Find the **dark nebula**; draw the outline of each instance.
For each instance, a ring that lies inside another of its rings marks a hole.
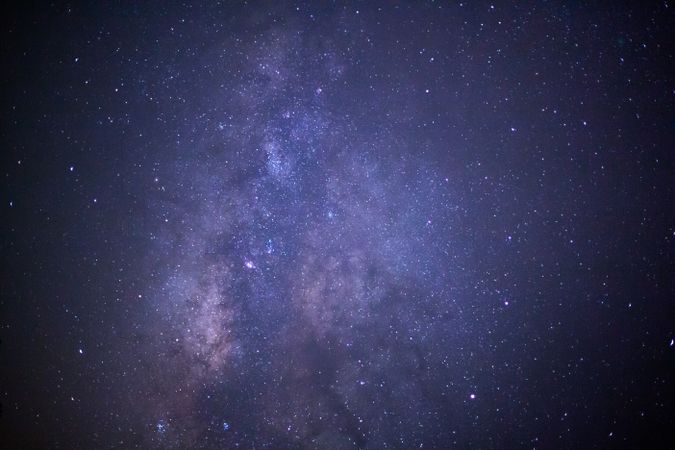
[[[0,330],[0,448],[484,449],[674,448],[675,222],[673,7],[669,2],[296,2],[96,2],[4,2],[2,8],[2,146]]]

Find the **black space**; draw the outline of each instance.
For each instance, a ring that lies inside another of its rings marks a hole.
[[[0,443],[1,448],[232,448],[255,449],[674,448],[675,270],[673,7],[669,2],[205,2],[2,2],[1,126]]]

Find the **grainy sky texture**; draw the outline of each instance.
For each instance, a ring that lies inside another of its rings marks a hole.
[[[447,449],[452,448],[673,448],[673,397],[675,265],[673,6],[666,2],[250,2],[145,2],[2,3],[1,137],[0,434],[3,448]]]

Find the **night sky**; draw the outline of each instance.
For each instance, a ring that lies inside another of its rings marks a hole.
[[[674,448],[675,286],[675,99],[673,6],[666,2],[407,2],[231,2],[196,4],[141,2],[2,3],[1,98],[0,448],[406,449],[491,448]]]

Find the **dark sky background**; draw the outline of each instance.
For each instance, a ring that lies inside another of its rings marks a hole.
[[[238,448],[250,449],[673,448],[675,301],[673,246],[675,242],[673,7],[669,2],[376,2],[322,3],[232,2],[197,4],[142,2],[2,3],[1,126],[0,442],[3,448]]]

